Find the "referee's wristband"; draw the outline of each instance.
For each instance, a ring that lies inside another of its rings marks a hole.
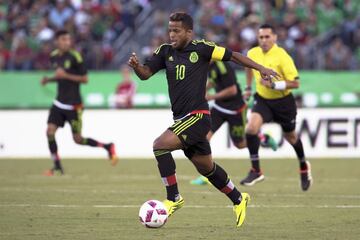
[[[252,87],[250,86],[246,86],[245,89],[245,91],[251,91],[252,89]]]
[[[277,82],[272,82],[271,84],[271,88],[277,90],[285,90],[286,88],[286,82],[284,81],[275,81]]]

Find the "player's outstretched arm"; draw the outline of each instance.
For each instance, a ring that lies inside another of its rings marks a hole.
[[[268,81],[263,79],[259,82],[261,82],[261,84],[268,88],[272,89],[277,90],[293,89],[299,88],[300,84],[298,80],[296,79],[291,81],[287,80],[275,81],[276,82],[270,81]]]
[[[217,100],[226,99],[236,95],[238,91],[236,86],[235,84],[233,85],[228,87],[220,91],[215,94],[212,95],[208,94],[207,93],[206,98],[209,102],[209,100]]]
[[[88,78],[87,74],[82,75],[78,75],[67,73],[64,69],[60,68],[57,68],[55,72],[54,79],[64,79],[75,82],[82,83],[86,83],[88,82]]]
[[[259,64],[258,64],[249,58],[237,52],[233,52],[231,57],[231,61],[235,62],[235,63],[244,65],[246,67],[254,69],[260,72],[261,75],[263,79],[268,80],[269,80],[274,77],[278,77],[278,74],[274,71],[271,69],[266,68],[263,66]]]
[[[41,85],[43,86],[49,83],[57,81],[56,80],[56,79],[52,77],[50,77],[44,76],[41,80]]]
[[[132,53],[132,54],[129,59],[128,64],[129,66],[133,68],[137,76],[142,80],[146,80],[152,76],[153,74],[148,66],[147,66],[140,64],[140,63],[135,53]]]
[[[244,98],[247,102],[250,98],[252,93],[252,88],[253,74],[252,69],[251,69],[247,67],[245,67],[246,79],[246,85],[244,94]]]

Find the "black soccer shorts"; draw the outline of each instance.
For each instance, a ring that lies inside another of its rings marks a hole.
[[[209,142],[206,137],[209,132],[211,128],[211,120],[209,114],[200,113],[196,113],[188,116],[180,120],[175,121],[175,123],[171,126],[168,129],[175,133],[181,141],[183,145],[183,151],[187,158],[191,159],[194,154],[203,155],[207,155],[211,154],[211,150]]]
[[[73,133],[81,133],[82,125],[82,114],[83,110],[82,108],[78,108],[73,110],[65,110],[58,107],[54,105],[53,104],[50,110],[47,123],[51,123],[54,124],[59,127],[63,127],[65,123],[65,122],[69,122],[71,126],[72,132]]]
[[[234,144],[241,142],[245,139],[246,115],[246,106],[242,111],[235,115],[228,114],[221,112],[215,108],[214,107],[211,111],[211,119],[212,125],[211,129],[214,134],[221,126],[226,121],[229,125],[229,132],[231,139]]]
[[[296,124],[297,107],[296,106],[295,100],[292,94],[290,94],[282,98],[276,99],[266,99],[255,93],[254,98],[254,104],[251,112],[259,113],[262,117],[264,122],[269,122],[273,121],[281,125],[283,132],[291,132],[295,130]]]

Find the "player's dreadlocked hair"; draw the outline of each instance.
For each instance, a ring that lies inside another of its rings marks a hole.
[[[184,12],[174,12],[176,13],[172,13],[169,18],[171,22],[172,21],[178,21],[182,22],[182,24],[186,29],[190,29],[193,30],[193,21],[192,17],[188,14]]]

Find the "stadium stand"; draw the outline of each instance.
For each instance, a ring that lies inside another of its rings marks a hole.
[[[119,1],[111,0],[21,0],[12,2],[0,0],[0,69],[11,70],[42,70],[48,68],[48,53],[52,47],[50,43],[56,30],[64,27],[76,35],[76,45],[84,56],[87,66],[91,69],[116,69],[125,62],[131,50],[140,49],[143,57],[149,55],[155,46],[166,40],[166,28],[169,12],[180,9],[193,14],[196,21],[196,31],[198,38],[205,38],[227,46],[233,49],[244,53],[256,43],[256,29],[260,23],[266,22],[274,24],[277,28],[279,42],[293,57],[299,69],[319,69],[338,70],[359,69],[360,61],[360,2],[352,0],[298,0],[245,1],[233,0],[194,0],[174,1],[156,0]],[[335,56],[333,52],[341,52],[340,56]]]

